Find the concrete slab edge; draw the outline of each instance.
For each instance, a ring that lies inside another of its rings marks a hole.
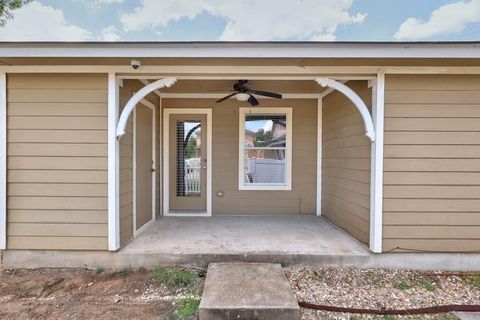
[[[5,250],[3,253],[2,268],[39,268],[43,267],[62,268],[89,268],[93,269],[99,266],[106,268],[121,268],[126,266],[135,267],[152,267],[160,265],[179,265],[206,268],[211,262],[255,262],[278,263],[284,266],[299,265],[314,265],[367,268],[387,268],[429,270],[462,271],[480,271],[480,253],[396,253],[361,255],[319,255],[262,253],[256,254],[173,254],[127,254],[98,251],[58,251],[36,250]]]

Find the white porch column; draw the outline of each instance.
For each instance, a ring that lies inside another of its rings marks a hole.
[[[372,88],[372,116],[375,129],[376,138],[371,145],[371,162],[370,215],[370,250],[377,253],[382,253],[382,239],[383,227],[382,223],[383,213],[383,171],[384,137],[384,103],[385,81],[385,73],[383,69],[382,71],[378,72],[376,80],[371,82]]]
[[[119,206],[119,142],[116,137],[116,130],[119,113],[119,85],[117,81],[115,73],[113,72],[108,74],[108,251],[117,251],[120,247],[120,229]]]
[[[323,128],[322,130],[323,120],[322,121],[323,113],[323,98],[319,98],[317,104],[317,164],[316,162],[317,168],[317,179],[316,202],[316,215],[321,217],[322,211],[322,134]]]
[[[7,119],[6,121],[7,113],[7,102],[6,77],[6,73],[2,72],[0,75],[0,250],[6,249],[7,213]]]

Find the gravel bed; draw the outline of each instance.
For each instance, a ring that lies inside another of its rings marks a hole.
[[[345,307],[377,309],[407,309],[450,304],[480,304],[480,273],[421,272],[408,270],[336,268],[304,267],[290,267],[285,269],[285,273],[298,300],[318,304]],[[442,319],[458,319],[452,315],[444,315],[398,316],[392,317],[342,314],[302,309],[302,319]]]

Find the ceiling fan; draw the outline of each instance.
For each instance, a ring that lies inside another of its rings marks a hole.
[[[216,104],[235,96],[238,101],[245,101],[249,102],[253,107],[259,104],[258,100],[255,98],[254,94],[256,95],[269,97],[271,98],[282,99],[282,95],[277,93],[265,91],[255,90],[248,82],[248,80],[240,80],[234,84],[233,87],[234,92],[216,101]]]

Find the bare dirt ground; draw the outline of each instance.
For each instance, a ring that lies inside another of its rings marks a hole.
[[[176,268],[160,268],[133,270],[127,268],[117,271],[70,269],[0,270],[0,319],[13,319],[17,320],[30,319],[105,319],[109,320],[136,319],[153,319],[192,320],[197,319],[197,312],[205,277],[204,271]],[[290,267],[284,269],[295,295],[302,301],[328,305],[359,308],[390,309],[414,308],[446,304],[480,304],[480,273],[463,273],[419,272],[404,270],[366,270],[346,268]],[[319,319],[426,319],[447,320],[458,319],[453,314],[425,315],[404,317],[343,314],[302,309],[302,320]]]
[[[100,269],[96,271],[80,269],[38,269],[34,270],[1,270],[0,275],[0,319],[102,319],[196,319],[196,310],[203,286],[203,277],[199,277],[197,271],[179,271],[180,277],[186,274],[185,281],[172,280],[167,270],[167,278],[151,270],[134,270],[126,269],[116,272],[105,272]]]

